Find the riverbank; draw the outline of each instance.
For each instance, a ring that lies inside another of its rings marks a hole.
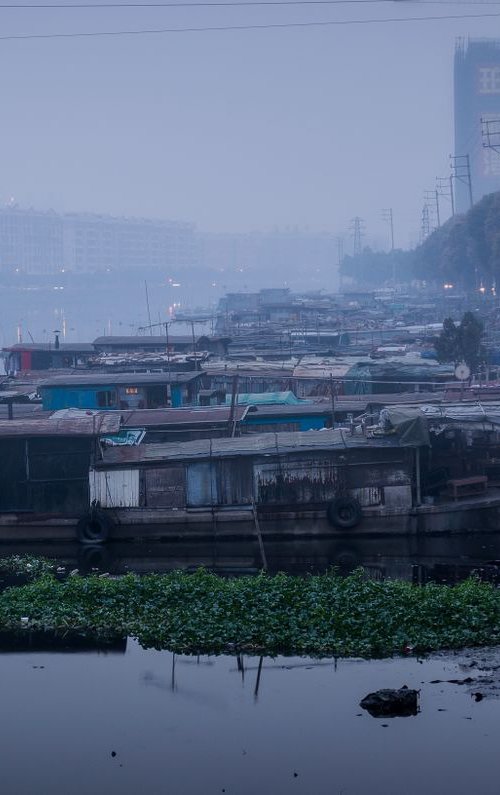
[[[46,630],[57,632],[74,631],[110,637],[127,636],[136,638],[144,648],[168,649],[177,653],[200,654],[247,653],[273,655],[289,655],[378,657],[500,643],[500,591],[474,578],[453,586],[431,584],[417,586],[397,580],[371,581],[359,570],[346,578],[333,573],[315,576],[265,575],[224,578],[201,569],[193,574],[174,572],[169,574],[138,576],[130,574],[116,579],[104,576],[81,577],[77,574],[60,579],[41,565],[36,567],[35,580],[19,587],[6,588],[0,595],[0,631]],[[34,560],[24,563],[11,564],[11,572],[24,571],[33,572]]]

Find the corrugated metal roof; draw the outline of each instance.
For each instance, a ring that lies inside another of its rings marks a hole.
[[[152,345],[167,345],[167,337],[164,335],[157,335],[155,336],[100,336],[93,341],[94,346],[106,345],[110,346],[125,345],[129,345],[133,347],[143,346],[148,347]],[[192,335],[184,335],[174,336],[169,335],[168,340],[169,344],[175,344],[175,342],[186,343],[192,343]]]
[[[258,419],[303,416],[331,416],[332,410],[331,401],[327,400],[319,403],[312,403],[293,405],[250,405],[247,417],[249,419],[254,418]]]
[[[50,387],[58,387],[116,385],[145,385],[154,384],[185,383],[194,380],[203,374],[199,371],[188,371],[190,372],[173,373],[99,373],[82,375],[78,374],[72,375],[54,376],[39,383],[39,388]]]
[[[49,417],[39,417],[20,420],[0,420],[0,438],[14,437],[53,436],[95,436],[117,432],[120,427],[120,414],[102,413],[102,414],[85,417],[58,419]]]
[[[284,433],[270,433],[233,438],[205,439],[188,442],[144,445],[134,448],[110,448],[103,452],[103,465],[130,465],[142,463],[162,461],[179,461],[216,458],[226,458],[250,456],[284,455],[296,452],[313,452],[330,451],[334,449],[381,447],[399,447],[398,440],[393,436],[371,439],[360,434],[351,437],[344,429]]]
[[[140,346],[149,347],[152,345],[167,345],[167,338],[169,345],[182,344],[192,344],[193,338],[192,334],[184,335],[177,335],[169,334],[168,339],[166,335],[144,336],[100,336],[93,341],[93,346],[100,346],[105,345],[109,346],[126,345],[136,348]],[[199,340],[220,341],[225,341],[231,338],[224,336],[213,336],[205,334],[199,335],[195,335],[195,341],[197,344]]]
[[[156,409],[134,410],[127,412],[120,412],[124,427],[156,427],[166,425],[188,425],[192,426],[202,424],[227,424],[231,415],[231,407],[223,406],[210,407],[169,409]],[[237,406],[235,410],[234,417],[236,421],[242,421],[248,410],[247,406]]]
[[[60,343],[58,348],[53,342],[51,343],[17,343],[9,347],[2,348],[3,351],[10,352],[20,352],[25,351],[29,352],[38,351],[49,351],[53,353],[58,351],[65,352],[77,352],[94,353],[94,346],[90,343]]]
[[[236,375],[243,377],[250,377],[289,378],[293,376],[293,369],[280,366],[273,367],[271,362],[235,362],[229,361],[222,363],[220,361],[211,363],[210,361],[204,364],[204,368],[208,375],[216,377],[225,376],[232,377]]]

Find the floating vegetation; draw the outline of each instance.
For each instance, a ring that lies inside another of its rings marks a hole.
[[[11,556],[0,558],[0,574],[25,575],[32,579],[39,577],[44,574],[54,573],[57,569],[57,565],[54,561],[47,558],[30,555],[11,555]]]
[[[360,570],[345,578],[333,573],[316,576],[262,575],[225,579],[201,569],[193,574],[178,572],[140,576],[130,574],[120,578],[71,576],[61,582],[47,572],[24,586],[5,590],[0,596],[0,630],[22,630],[79,631],[107,637],[130,636],[137,638],[143,647],[171,650],[180,653],[246,653],[369,657],[500,643],[500,591],[474,578],[453,586],[430,584],[420,587],[397,580],[369,581]]]

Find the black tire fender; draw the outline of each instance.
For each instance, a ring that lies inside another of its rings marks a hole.
[[[77,526],[77,536],[80,543],[90,545],[103,544],[108,540],[109,534],[113,526],[112,519],[102,511],[96,510],[92,510],[78,521]]]
[[[349,529],[358,525],[362,519],[362,509],[359,501],[355,498],[346,496],[344,497],[337,497],[328,504],[327,511],[327,517],[329,522],[332,526],[345,529]]]

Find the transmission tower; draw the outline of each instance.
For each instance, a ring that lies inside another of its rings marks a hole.
[[[421,242],[423,242],[429,237],[431,230],[430,223],[430,219],[429,206],[426,204],[423,205],[421,220]]]
[[[337,260],[339,280],[339,289],[342,293],[343,285],[343,279],[344,275],[342,271],[342,265],[344,258],[344,241],[343,237],[338,236],[336,239],[337,247]]]
[[[383,220],[389,223],[390,231],[391,251],[394,251],[395,246],[394,243],[394,229],[393,212],[393,208],[382,209],[382,216]]]
[[[470,207],[473,207],[473,196],[469,154],[466,155],[450,156],[451,176],[453,181],[463,183],[468,189]]]
[[[451,213],[453,217],[455,213],[455,207],[453,189],[452,174],[451,176],[442,178],[440,177],[436,177],[436,186],[437,200],[439,205],[439,198],[442,197],[450,201],[451,207]]]
[[[429,190],[424,192],[424,204],[428,207],[429,215],[429,224],[432,232],[433,231],[440,226],[440,216],[439,199],[437,190]]]
[[[363,219],[359,217],[356,217],[351,220],[350,226],[351,236],[353,239],[353,254],[355,257],[360,255],[362,252],[362,238],[364,234],[365,223]]]
[[[341,265],[344,258],[344,241],[343,237],[339,237],[336,238],[337,246],[337,259],[339,267]]]

